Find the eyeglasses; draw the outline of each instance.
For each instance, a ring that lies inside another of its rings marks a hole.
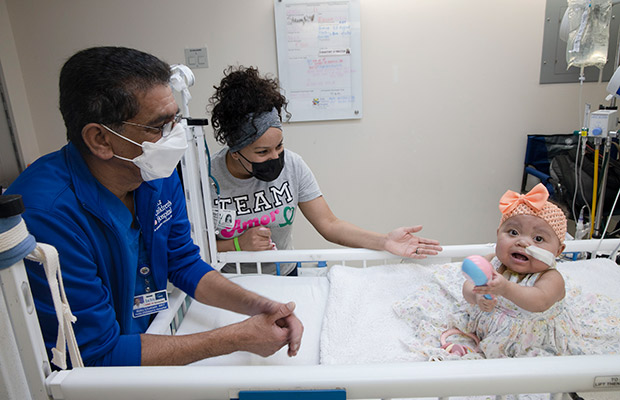
[[[174,116],[173,120],[168,122],[164,124],[160,127],[154,127],[136,123],[127,121],[121,122],[124,124],[135,126],[147,129],[155,130],[162,134],[165,138],[171,131],[173,127],[183,119],[183,117],[180,113]]]

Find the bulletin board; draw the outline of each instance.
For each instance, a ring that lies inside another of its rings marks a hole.
[[[347,119],[362,119],[362,82],[360,28],[360,0],[303,1],[299,0],[274,0],[274,4],[279,80],[285,95],[289,103],[287,109],[292,114],[290,122]]]

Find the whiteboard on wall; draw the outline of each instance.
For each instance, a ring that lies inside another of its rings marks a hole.
[[[347,119],[358,119],[362,117],[362,83],[360,32],[360,0],[303,1],[299,0],[274,0],[274,4],[279,80],[288,102],[287,110],[292,114],[290,122],[305,121]]]

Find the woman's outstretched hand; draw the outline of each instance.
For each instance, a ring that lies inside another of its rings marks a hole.
[[[399,256],[417,259],[422,259],[429,255],[437,255],[442,249],[437,240],[423,238],[413,235],[422,230],[422,225],[417,226],[409,227],[400,227],[387,234],[387,239],[385,245],[385,250]]]

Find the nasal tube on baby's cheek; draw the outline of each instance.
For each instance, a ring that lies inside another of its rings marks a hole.
[[[555,259],[555,255],[551,252],[543,249],[536,246],[530,245],[525,250],[527,254],[544,263],[550,267],[554,267],[556,263]]]

